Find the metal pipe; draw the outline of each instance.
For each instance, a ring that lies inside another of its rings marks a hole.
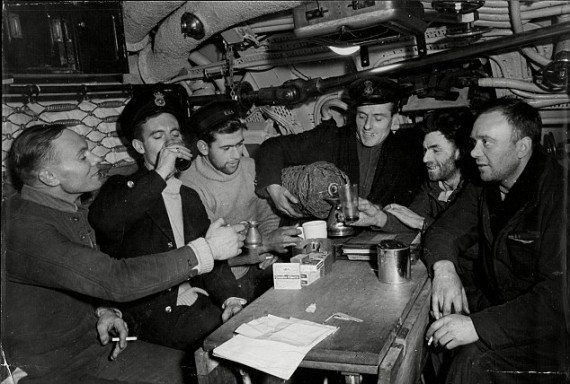
[[[100,99],[129,98],[136,92],[151,89],[155,89],[157,85],[135,84],[113,84],[91,85],[46,85],[24,84],[13,84],[2,87],[2,100],[10,102],[33,100],[38,101],[55,101],[76,100],[85,98],[94,99]],[[190,97],[190,101],[191,105],[204,105],[210,102],[216,101],[227,100],[227,96],[220,94],[214,94],[212,95],[194,96]],[[181,87],[181,85],[168,85],[171,87]]]
[[[524,31],[521,17],[520,4],[519,0],[513,0],[509,2],[509,16],[512,26],[513,32],[518,33]],[[546,65],[550,63],[550,60],[542,56],[532,48],[524,47],[521,50],[524,56],[528,59],[541,66],[541,67]]]

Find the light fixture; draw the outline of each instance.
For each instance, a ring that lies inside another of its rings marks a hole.
[[[185,11],[181,18],[181,33],[186,37],[191,37],[197,40],[204,38],[205,34],[205,30],[203,24],[199,18],[193,14]]]
[[[330,49],[337,54],[345,56],[353,54],[360,50],[360,46],[337,47],[333,46],[329,46],[329,50]]]

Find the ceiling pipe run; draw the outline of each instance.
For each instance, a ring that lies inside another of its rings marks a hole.
[[[363,76],[372,75],[385,75],[412,71],[436,66],[443,62],[448,62],[456,60],[476,57],[481,55],[515,48],[542,40],[553,38],[566,33],[570,27],[570,22],[566,22],[510,36],[475,43],[460,50],[450,50],[378,67],[352,74],[324,79],[318,78],[307,80],[296,79],[285,82],[282,86],[263,88],[256,91],[249,90],[238,95],[238,100],[246,106],[251,104],[262,105],[290,105],[303,102],[310,97],[324,94],[347,85]]]

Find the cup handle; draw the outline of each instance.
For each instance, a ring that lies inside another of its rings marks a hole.
[[[305,239],[303,227],[302,226],[298,226],[297,229],[301,231],[301,233],[297,235],[299,237],[304,240]]]

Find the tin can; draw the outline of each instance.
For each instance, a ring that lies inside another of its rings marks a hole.
[[[389,284],[401,284],[411,280],[411,261],[410,248],[399,241],[391,240],[382,240],[377,246],[378,268],[378,277],[379,281]]]

